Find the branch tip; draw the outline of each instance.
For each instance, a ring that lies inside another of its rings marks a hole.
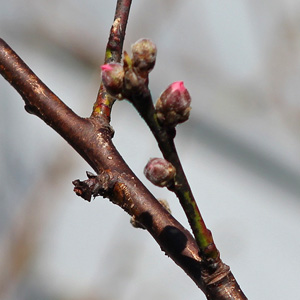
[[[105,61],[104,59],[105,64],[113,62],[117,63],[121,61],[123,46],[129,14],[132,0],[118,0],[117,2],[114,19],[113,25],[112,25],[108,42],[106,48]],[[109,122],[110,120],[111,110],[116,98],[106,94],[106,90],[101,82],[96,101],[93,107],[92,116],[95,117],[99,117],[104,116]]]

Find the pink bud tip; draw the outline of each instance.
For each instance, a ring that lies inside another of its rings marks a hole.
[[[121,64],[117,63],[112,63],[108,64],[105,64],[101,66],[102,74],[102,82],[106,89],[108,93],[116,97],[121,95],[118,95],[122,92],[124,76],[124,72],[123,67]]]
[[[101,66],[101,70],[104,71],[111,71],[113,69],[111,65],[109,64],[105,64]]]
[[[157,117],[160,121],[166,125],[175,127],[174,126],[187,120],[189,116],[190,109],[191,98],[185,86],[184,85],[183,81],[176,81],[169,85],[165,91],[161,95],[156,104]]]
[[[175,81],[177,82],[173,82],[171,85],[172,91],[179,90],[177,91],[182,92],[186,90],[185,86],[184,85],[183,81]]]

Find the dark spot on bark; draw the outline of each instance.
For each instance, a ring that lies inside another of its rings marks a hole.
[[[142,213],[142,214],[138,216],[138,222],[140,223],[146,228],[150,231],[152,227],[152,217],[150,213],[149,212],[146,212]]]
[[[173,226],[166,226],[162,231],[159,237],[162,242],[163,248],[169,252],[174,253],[180,254],[185,248],[187,243],[187,238],[185,234],[177,228]]]

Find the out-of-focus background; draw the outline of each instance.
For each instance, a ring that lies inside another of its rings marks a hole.
[[[150,77],[150,85],[154,100],[173,81],[183,80],[193,98],[191,120],[178,128],[176,140],[183,164],[200,208],[208,226],[212,231],[223,260],[229,265],[249,299],[295,299],[299,298],[300,238],[300,138],[300,2],[296,0],[282,1],[158,0],[133,2],[124,49],[130,52],[130,45],[141,37],[151,38],[158,46],[157,64]],[[0,300],[41,300],[54,299],[63,300],[206,299],[192,281],[165,255],[147,232],[135,229],[129,224],[129,216],[106,199],[97,198],[91,203],[85,202],[73,193],[72,179],[85,179],[85,171],[92,169],[57,134],[36,117],[25,113],[22,99],[5,80],[0,77]],[[100,76],[99,67],[103,61],[105,48],[115,9],[115,0],[94,1],[0,0],[0,35],[59,97],[77,113],[83,116],[89,116],[98,88]],[[116,132],[114,141],[126,161],[157,197],[168,199],[174,216],[188,228],[185,217],[173,195],[162,189],[154,188],[143,178],[143,168],[149,158],[160,155],[151,134],[129,103],[122,101],[113,106],[112,124]]]

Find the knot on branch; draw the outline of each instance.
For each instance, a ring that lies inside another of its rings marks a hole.
[[[220,281],[224,278],[230,273],[230,267],[223,263],[219,256],[217,259],[207,259],[202,261],[202,267],[201,276],[203,280],[207,285],[211,285],[216,283]]]
[[[72,182],[74,186],[74,192],[85,200],[90,202],[91,200],[92,195],[94,198],[98,196],[108,197],[109,193],[111,192],[115,182],[114,178],[111,172],[107,170],[106,170],[96,175],[88,171],[86,172],[88,179],[83,181],[78,180],[80,179],[75,180]]]

